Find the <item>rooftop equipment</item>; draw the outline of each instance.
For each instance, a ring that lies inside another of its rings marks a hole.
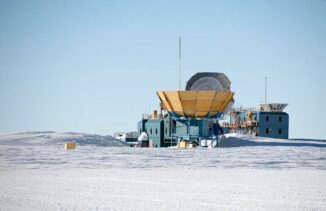
[[[284,109],[288,104],[276,103],[270,103],[268,104],[263,104],[259,105],[262,111],[271,112],[282,112]]]

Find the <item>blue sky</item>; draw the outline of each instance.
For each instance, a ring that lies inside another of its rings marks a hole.
[[[116,131],[134,130],[144,111],[158,107],[157,90],[173,90],[178,88],[178,37],[182,35],[182,75],[183,87],[191,76],[197,72],[224,72],[231,80],[237,106],[255,106],[264,101],[264,77],[268,76],[268,101],[290,103],[285,110],[290,116],[290,138],[326,138],[325,112],[326,104],[325,90],[326,70],[326,0],[222,1],[49,1],[45,0],[33,1],[0,0],[0,132],[11,132],[33,130],[71,131],[104,134],[112,134]]]

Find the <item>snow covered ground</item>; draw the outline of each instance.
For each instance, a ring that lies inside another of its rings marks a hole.
[[[73,133],[41,132],[29,132],[16,134],[0,134],[0,210],[140,210],[295,210],[326,210],[326,143],[321,141],[289,140],[282,140],[250,137],[231,134],[226,136],[219,144],[220,148],[177,149],[169,148],[154,149],[121,147],[112,147],[125,145],[109,136],[104,136]],[[63,150],[63,143],[73,139],[77,144],[76,150],[67,151]]]

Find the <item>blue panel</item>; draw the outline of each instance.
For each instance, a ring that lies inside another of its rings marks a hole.
[[[161,119],[155,119],[151,120],[152,119],[148,120],[147,121],[145,125],[146,130],[149,137],[149,139],[153,141],[153,146],[156,147],[161,147],[161,145],[163,138],[163,134],[162,127],[163,129],[163,124]]]
[[[259,127],[259,131],[258,135],[264,137],[288,139],[289,127],[289,117],[287,113],[283,112],[260,112],[259,115],[259,124],[258,122]]]

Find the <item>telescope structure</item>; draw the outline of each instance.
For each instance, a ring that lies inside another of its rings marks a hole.
[[[143,115],[142,120],[138,122],[138,135],[147,134],[148,140],[142,140],[141,146],[146,147],[163,147],[180,146],[185,143],[190,146],[217,147],[219,135],[230,132],[237,132],[260,136],[278,138],[288,138],[288,114],[283,111],[287,104],[264,104],[256,109],[241,109],[233,108],[234,101],[234,92],[231,91],[231,82],[227,76],[223,73],[201,72],[192,76],[188,81],[184,90],[163,90],[156,93],[160,101],[160,111],[154,110],[151,115]],[[224,120],[228,117],[227,121]]]
[[[210,147],[217,146],[218,135],[222,133],[222,128],[219,127],[218,120],[229,108],[234,102],[233,98],[234,94],[230,89],[231,83],[227,76],[222,73],[215,73],[204,72],[198,73],[191,77],[186,86],[185,90],[180,91],[168,90],[158,91],[157,95],[160,101],[160,112],[158,115],[156,111],[151,115],[145,115],[138,124],[138,134],[146,132],[152,143],[147,144],[156,147],[166,147],[179,145],[182,142],[186,142],[194,146],[199,146],[203,140],[209,140]]]

